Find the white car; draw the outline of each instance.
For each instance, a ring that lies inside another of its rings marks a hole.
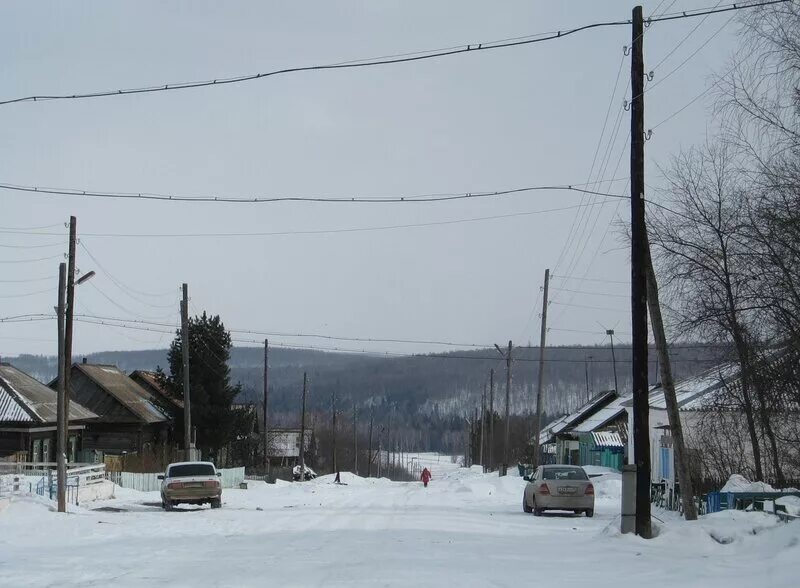
[[[161,488],[162,507],[169,512],[177,504],[210,504],[211,508],[220,508],[222,503],[221,499],[222,493],[220,478],[222,474],[216,471],[214,464],[210,462],[180,462],[170,464],[167,468],[165,474],[157,476],[162,481]]]

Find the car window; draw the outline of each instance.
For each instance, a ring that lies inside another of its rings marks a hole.
[[[582,468],[564,468],[548,468],[543,471],[545,481],[546,480],[589,480],[585,472]]]
[[[174,478],[179,477],[206,476],[212,476],[216,474],[213,465],[197,463],[198,464],[184,464],[171,466],[169,469],[168,477]]]

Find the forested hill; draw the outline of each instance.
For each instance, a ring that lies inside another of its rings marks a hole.
[[[419,355],[398,357],[275,348],[270,350],[270,404],[275,414],[294,414],[298,409],[303,371],[309,372],[311,409],[326,410],[330,405],[332,392],[336,389],[341,407],[373,405],[377,416],[392,407],[396,414],[409,418],[420,413],[439,416],[462,415],[479,406],[481,393],[488,381],[490,368],[495,369],[496,406],[501,406],[505,396],[505,363],[495,349],[459,351],[437,356]],[[545,382],[545,410],[550,415],[567,412],[586,400],[588,379],[588,394],[614,388],[614,373],[610,346],[598,347],[556,347],[546,349]],[[263,385],[263,349],[239,347],[233,349],[230,363],[232,380],[242,384],[241,402],[261,401]],[[512,410],[516,413],[524,413],[534,408],[533,398],[538,370],[538,348],[514,349],[512,392]],[[104,352],[88,355],[88,362],[114,364],[127,372],[166,366],[166,350]],[[719,349],[700,345],[689,345],[672,349],[674,371],[677,378],[687,377],[709,368],[722,357]],[[45,383],[56,375],[55,357],[24,355],[6,359]],[[624,392],[629,390],[631,349],[618,347],[615,351],[619,388]],[[656,381],[655,352],[650,353],[651,383]]]

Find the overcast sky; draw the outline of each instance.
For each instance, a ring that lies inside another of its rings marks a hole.
[[[629,26],[589,31],[546,43],[391,66],[293,74],[229,86],[75,101],[25,103],[0,106],[0,183],[98,190],[232,196],[385,196],[467,192],[623,178],[595,188],[621,194],[627,185],[629,113],[619,118],[631,67],[621,48],[631,42]],[[539,341],[540,286],[547,266],[556,274],[626,282],[629,278],[628,254],[611,222],[628,219],[627,201],[539,214],[532,212],[590,203],[593,199],[571,192],[533,192],[480,200],[400,204],[314,203],[240,204],[121,201],[0,191],[0,317],[51,312],[56,301],[57,266],[66,247],[66,220],[76,214],[81,243],[97,260],[78,248],[78,269],[99,274],[77,290],[77,313],[176,324],[180,283],[189,283],[192,310],[220,314],[228,327],[260,331],[479,343]],[[213,78],[511,38],[630,17],[631,4],[617,1],[365,1],[357,2],[3,2],[0,6],[0,98],[113,89]],[[646,94],[646,128],[654,126],[708,87],[711,74],[722,71],[737,42],[731,14],[652,24],[645,36],[645,68],[655,70],[654,89]],[[555,279],[552,286],[613,296],[552,290],[549,341],[554,344],[602,342],[604,328],[616,327],[620,343],[629,340],[627,284]],[[657,130],[646,146],[648,185],[660,184],[658,168],[682,148],[702,141],[710,125],[711,92]],[[166,347],[172,335],[77,323],[74,352]],[[56,352],[55,322],[0,323],[0,356]],[[380,231],[245,237],[124,237],[119,235],[312,231],[431,223],[489,217],[505,218]],[[338,342],[271,336],[273,342],[401,352],[437,351],[443,347],[412,344]],[[710,3],[644,1],[644,14],[699,8]],[[594,171],[590,174],[620,65],[621,73]],[[52,226],[33,235],[13,233],[9,229]],[[616,136],[605,165],[601,164],[610,138]]]

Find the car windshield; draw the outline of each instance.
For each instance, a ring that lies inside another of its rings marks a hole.
[[[211,476],[215,475],[214,467],[210,464],[194,463],[196,464],[184,464],[171,466],[169,469],[168,477],[174,478],[179,477],[206,476]]]
[[[545,468],[543,472],[543,478],[546,480],[587,480],[588,478],[585,472],[582,468]]]

